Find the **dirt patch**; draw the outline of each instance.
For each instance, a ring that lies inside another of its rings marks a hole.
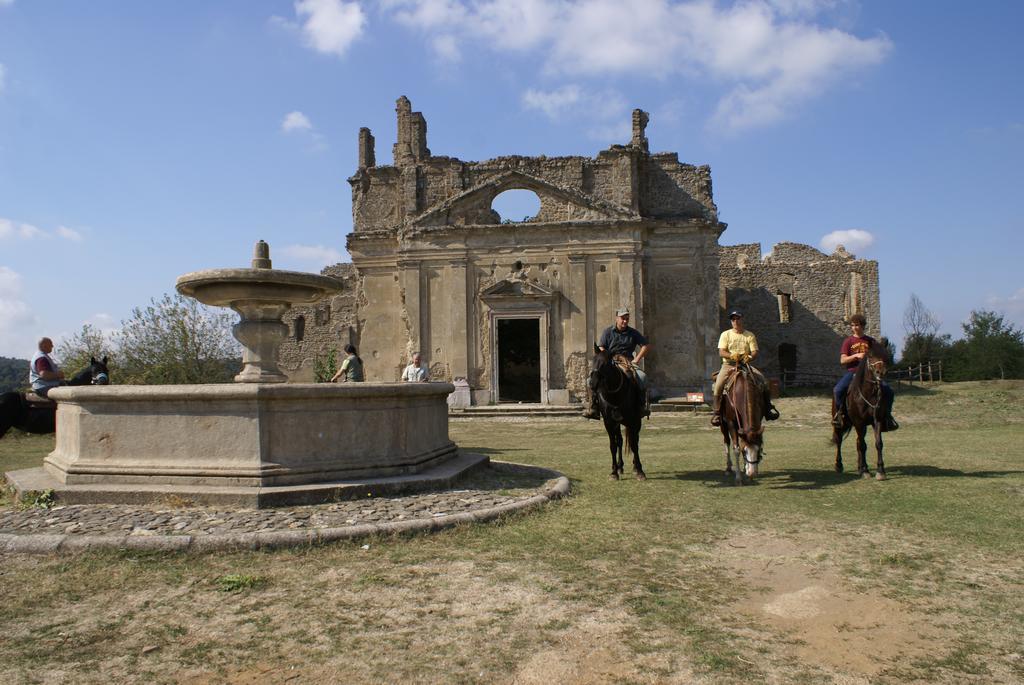
[[[847,682],[870,682],[872,677],[889,668],[951,648],[955,636],[950,630],[936,626],[928,616],[878,594],[859,592],[849,586],[827,559],[832,542],[826,540],[806,541],[751,536],[733,540],[721,550],[727,564],[755,587],[754,591],[733,605],[734,610],[783,634],[790,641],[786,648],[804,663],[812,664]]]

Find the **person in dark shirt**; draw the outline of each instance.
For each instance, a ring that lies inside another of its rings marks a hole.
[[[841,346],[840,355],[840,364],[846,367],[846,371],[834,388],[834,408],[832,420],[834,426],[841,429],[846,395],[855,373],[861,361],[876,342],[873,338],[864,334],[866,319],[862,314],[854,314],[849,319],[852,335],[845,338]],[[881,388],[883,399],[890,411],[886,412],[887,419],[882,427],[883,431],[896,430],[899,426],[892,417],[891,409],[893,405],[894,393],[889,385],[882,383]]]
[[[646,398],[646,374],[637,365],[648,353],[651,346],[647,339],[637,330],[629,326],[630,314],[628,308],[622,307],[616,311],[616,320],[614,325],[606,328],[599,339],[598,346],[602,351],[606,351],[613,355],[621,355],[630,360],[641,390]],[[600,419],[600,413],[594,405],[592,396],[588,388],[583,415],[586,419]],[[650,416],[649,400],[645,404],[645,416]]]

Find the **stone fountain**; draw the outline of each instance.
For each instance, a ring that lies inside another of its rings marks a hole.
[[[272,269],[267,243],[257,242],[251,268],[202,270],[179,277],[177,291],[210,305],[231,307],[241,318],[232,331],[242,345],[244,367],[231,384],[159,386],[88,386],[55,388],[48,395],[58,402],[56,447],[41,467],[6,474],[16,491],[52,490],[61,502],[142,502],[170,498],[202,503],[256,506],[313,502],[446,485],[466,471],[488,461],[484,456],[460,452],[448,436],[447,396],[455,389],[451,383],[385,383],[291,384],[277,366],[277,351],[288,330],[281,317],[293,304],[309,304],[339,291],[339,282],[325,276]]]

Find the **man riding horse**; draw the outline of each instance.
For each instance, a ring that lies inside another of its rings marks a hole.
[[[628,308],[622,307],[616,311],[616,324],[605,329],[597,345],[601,351],[606,351],[613,357],[619,357],[627,361],[645,399],[644,415],[650,417],[649,399],[647,393],[646,374],[637,364],[646,356],[651,346],[647,339],[637,330],[629,326],[630,313]],[[583,414],[584,418],[597,420],[601,418],[600,412],[595,405],[593,396],[588,388]]]
[[[846,371],[835,387],[832,411],[832,423],[835,428],[842,429],[846,411],[845,402],[847,392],[860,362],[877,342],[871,337],[864,334],[866,319],[862,314],[853,314],[849,320],[852,334],[843,340],[840,352],[840,364],[846,367]],[[881,382],[882,404],[879,414],[885,418],[880,428],[883,432],[897,430],[899,426],[892,416],[894,392],[888,384]]]
[[[57,364],[50,356],[54,346],[52,340],[46,336],[38,341],[38,350],[31,361],[29,378],[32,391],[42,397],[46,398],[49,390],[65,384],[65,376]]]
[[[720,426],[722,421],[722,393],[728,379],[739,370],[741,364],[749,369],[756,384],[763,394],[764,418],[770,421],[779,418],[779,413],[771,402],[769,388],[765,378],[761,372],[748,364],[757,356],[758,350],[756,337],[751,331],[745,330],[741,312],[734,310],[729,313],[731,328],[723,331],[718,342],[719,354],[723,362],[713,387],[713,415],[711,421],[712,426]]]

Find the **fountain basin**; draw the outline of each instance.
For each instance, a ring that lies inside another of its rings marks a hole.
[[[145,501],[175,495],[186,500],[254,506],[306,503],[442,485],[438,477],[450,482],[463,472],[487,461],[486,456],[461,454],[449,438],[446,397],[454,388],[448,383],[357,383],[349,384],[230,384],[175,386],[99,386],[65,387],[51,391],[58,402],[56,447],[45,459],[43,467],[7,474],[18,490],[52,489],[63,503]]]
[[[235,307],[236,303],[263,301],[284,304],[286,309],[293,304],[310,304],[341,289],[338,281],[329,277],[306,273],[273,269],[225,268],[196,271],[180,276],[176,282],[176,289],[182,294],[196,299],[204,304],[215,306]]]

